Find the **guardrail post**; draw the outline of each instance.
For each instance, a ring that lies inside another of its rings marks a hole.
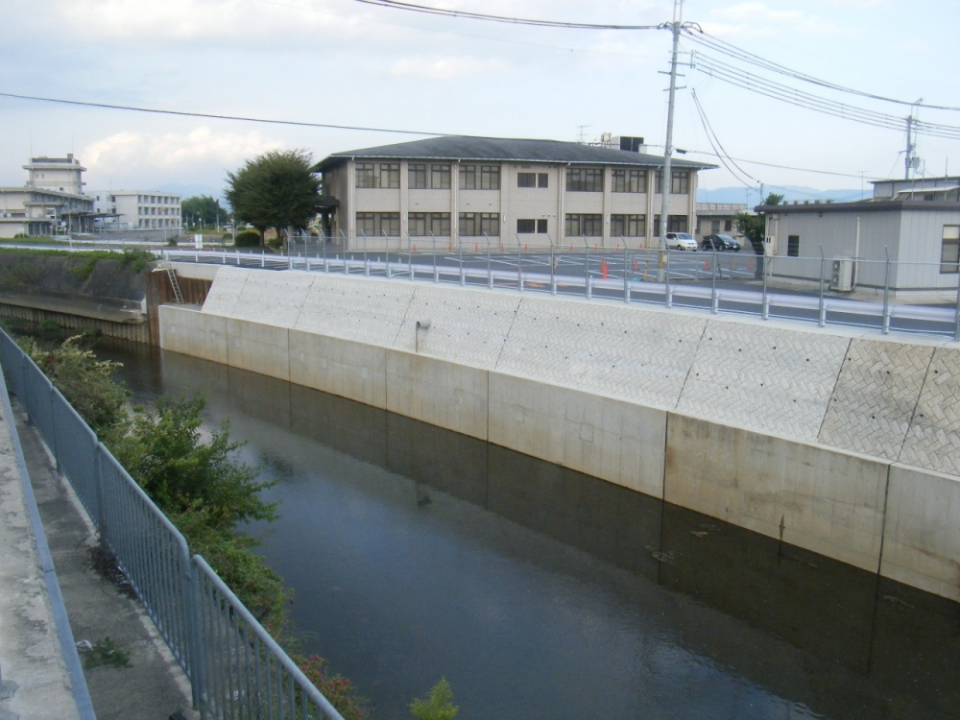
[[[767,266],[766,262],[763,262],[761,266],[762,282],[762,298],[761,317],[764,321],[769,319],[769,306],[768,289]]]
[[[718,313],[718,307],[719,299],[716,286],[717,274],[717,264],[718,260],[716,247],[714,242],[712,249],[712,253],[711,298],[711,311],[714,315]]]
[[[550,287],[551,295],[555,296],[557,291],[556,284],[555,270],[556,266],[555,261],[555,248],[549,233],[548,236],[548,240],[550,243]]]
[[[627,246],[624,238],[621,235],[621,240],[624,244],[624,264],[623,268],[624,298],[624,302],[630,304],[630,297],[628,265],[629,260]]]
[[[885,245],[884,249],[885,255],[885,278],[883,302],[882,334],[888,334],[890,325],[889,285],[890,267],[891,266],[888,249]]]
[[[825,259],[822,246],[821,244],[819,248],[821,259],[820,267],[819,290],[819,300],[818,323],[819,327],[824,327],[826,319],[826,311],[824,293],[825,265]]]
[[[958,282],[957,299],[955,307],[955,318],[954,341],[960,342],[960,275],[958,275]]]
[[[588,242],[585,235],[582,235],[582,240],[585,247],[585,295],[587,299],[591,299],[592,289],[590,283],[590,259]]]
[[[490,240],[488,234],[484,232],[484,237],[486,241],[487,247],[487,264],[488,284],[488,288],[492,289],[494,285],[492,274],[491,257],[491,249]]]
[[[189,650],[191,657],[189,665],[193,708],[201,712],[201,717],[205,716],[204,700],[205,692],[205,666],[203,628],[201,620],[201,604],[202,600],[200,592],[199,571],[188,556],[185,571],[187,596],[186,601],[188,614],[189,640]]]
[[[673,301],[672,294],[672,289],[670,285],[671,269],[671,253],[668,247],[664,252],[666,253],[665,292],[665,308],[672,308]]]

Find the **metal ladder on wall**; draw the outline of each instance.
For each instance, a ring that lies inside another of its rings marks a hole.
[[[162,263],[162,267],[166,272],[171,284],[177,304],[184,304],[183,296],[175,270],[169,262]]]

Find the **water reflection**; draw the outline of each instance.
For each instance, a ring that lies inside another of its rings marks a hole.
[[[813,554],[521,454],[339,398],[242,371],[131,344],[101,350],[125,361],[124,377],[140,398],[204,390],[212,423],[230,417],[235,437],[249,442],[245,452],[283,479],[269,494],[281,503],[281,520],[252,529],[264,535],[263,554],[297,592],[293,614],[308,649],[320,652],[376,702],[378,718],[408,718],[407,703],[445,674],[454,687],[462,718],[799,718],[956,718],[960,711],[960,606]]]

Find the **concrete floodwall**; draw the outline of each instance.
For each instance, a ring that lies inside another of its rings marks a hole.
[[[165,306],[161,310],[163,347],[340,395],[540,458],[732,523],[960,601],[960,413],[960,350],[947,344],[896,341],[599,302],[373,279],[221,268],[201,311]]]

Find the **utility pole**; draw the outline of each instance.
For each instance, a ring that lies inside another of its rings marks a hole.
[[[662,198],[662,205],[658,230],[661,250],[666,250],[666,234],[670,203],[670,194],[672,187],[672,172],[673,130],[678,56],[678,50],[682,20],[682,6],[683,0],[674,0],[674,14],[671,29],[673,37],[668,104],[668,111],[664,158],[663,176],[661,184]]]
[[[911,168],[915,170],[919,163],[917,162],[916,153],[915,133],[913,131],[913,125],[916,121],[914,115],[916,108],[915,106],[910,115],[906,118],[907,130],[907,135],[905,159],[905,180],[909,180]],[[922,102],[922,98],[917,101],[917,105]]]

